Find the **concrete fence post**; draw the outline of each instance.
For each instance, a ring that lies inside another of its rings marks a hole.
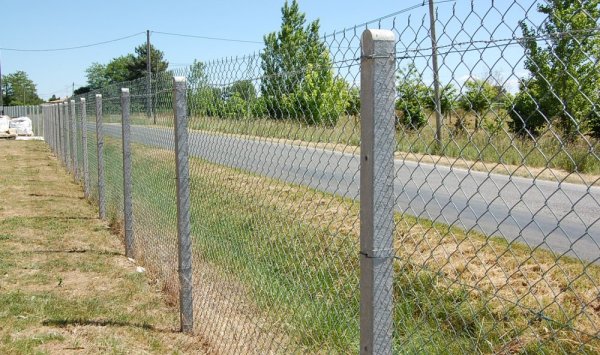
[[[70,148],[71,146],[71,162],[72,172],[73,176],[76,181],[80,178],[79,174],[78,159],[78,149],[77,144],[78,140],[76,107],[75,100],[70,100],[70,113],[69,117],[71,125],[70,127],[71,133]]]
[[[90,196],[89,168],[88,153],[87,125],[87,114],[86,99],[81,97],[80,102],[80,115],[81,137],[82,150],[83,170],[84,196],[89,199]]]
[[[54,122],[54,131],[55,143],[54,141],[55,149],[55,153],[57,157],[59,156],[60,138],[60,131],[59,126],[60,120],[59,122],[58,104],[53,104],[52,110],[53,108]]]
[[[56,123],[55,106],[54,104],[50,104],[48,107],[49,115],[48,128],[48,135],[51,141],[51,143],[52,149],[54,154],[56,154],[56,144],[55,127]]]
[[[126,256],[130,258],[134,258],[133,243],[134,237],[133,222],[132,199],[132,167],[131,144],[130,109],[130,93],[128,88],[121,88],[121,95],[122,127],[122,144],[123,166],[123,179],[124,217],[124,226],[126,253]]]
[[[361,76],[361,155],[360,180],[360,352],[364,354],[392,354],[393,306],[393,269],[394,195],[393,191],[394,171],[393,155],[395,147],[394,107],[395,95],[395,36],[391,30],[365,30],[362,35]]]
[[[174,90],[173,95],[175,138],[176,170],[177,202],[178,244],[178,263],[180,290],[180,319],[182,332],[189,333],[193,332],[193,298],[191,237],[190,206],[189,148],[187,127],[188,123],[186,94],[187,86],[185,77],[174,77]]]
[[[62,101],[59,105],[60,130],[61,149],[60,150],[61,159],[65,167],[67,167],[67,158],[66,160],[67,152],[67,138],[68,140],[66,129],[66,124],[67,122],[65,114],[65,105]]]
[[[69,112],[69,102],[67,101],[63,103],[64,120],[63,125],[63,129],[65,133],[65,153],[64,157],[66,164],[67,170],[72,173],[72,169],[71,148],[70,143],[72,138],[70,130],[71,128],[71,118]]]
[[[106,207],[105,184],[104,152],[103,148],[104,146],[103,129],[102,118],[103,114],[102,105],[102,94],[96,94],[95,98],[96,128],[97,150],[98,185],[98,193],[99,215],[100,219],[106,219]]]
[[[44,122],[41,109],[42,110],[41,106],[37,105],[36,108],[38,117],[39,125],[39,129],[38,136],[44,136]]]

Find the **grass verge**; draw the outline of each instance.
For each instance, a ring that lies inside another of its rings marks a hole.
[[[32,141],[0,141],[0,194],[3,200],[0,209],[0,354],[52,354],[70,351],[89,353],[157,353],[206,352],[207,346],[199,338],[184,336],[178,332],[177,310],[167,305],[164,296],[144,273],[137,272],[136,265],[122,255],[123,245],[110,231],[108,225],[96,218],[97,213],[83,198],[81,189],[50,154],[44,142]]]

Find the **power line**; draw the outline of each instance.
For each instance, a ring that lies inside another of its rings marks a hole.
[[[198,35],[194,35],[174,33],[157,31],[150,31],[153,33],[172,36],[185,37],[203,39],[207,40],[224,41],[228,42],[247,43],[258,44],[262,44],[264,43],[260,41],[256,41],[237,39],[217,37],[213,37]]]
[[[78,49],[87,48],[101,45],[119,41],[131,38],[146,33],[144,32],[139,32],[134,34],[126,36],[105,41],[82,45],[78,46],[59,48],[37,49],[30,49],[8,48],[0,47],[0,50],[8,51],[27,52],[45,52],[64,51]]]

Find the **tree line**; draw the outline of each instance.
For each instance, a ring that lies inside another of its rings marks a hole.
[[[538,6],[538,11],[546,17],[541,28],[531,29],[523,19],[519,25],[523,35],[520,43],[525,51],[525,67],[530,74],[521,80],[519,90],[515,94],[507,93],[500,80],[469,78],[460,89],[450,84],[441,85],[440,109],[447,123],[453,115],[455,128],[466,129],[465,116],[473,117],[475,131],[491,124],[485,120],[488,113],[493,113],[494,119],[493,125],[505,125],[517,135],[533,137],[539,134],[549,125],[555,125],[569,140],[582,133],[600,137],[600,121],[598,103],[600,92],[600,39],[596,30],[600,15],[599,0],[552,0]],[[225,118],[266,117],[278,120],[295,120],[311,125],[335,125],[341,115],[358,115],[360,108],[360,95],[358,89],[336,76],[330,53],[319,33],[319,20],[306,23],[305,14],[301,12],[297,1],[285,2],[281,10],[282,18],[280,30],[263,36],[265,47],[260,54],[261,80],[240,80],[224,87],[209,83],[204,62],[194,62],[187,74],[191,86],[190,105],[197,114]],[[398,74],[396,111],[398,126],[407,129],[419,129],[427,123],[427,118],[436,106],[431,86],[425,84],[416,67],[410,66]],[[113,83],[140,78],[145,75],[146,45],[139,45],[134,53],[116,58],[106,65],[95,63],[87,69],[89,90]],[[166,72],[168,64],[163,58],[163,53],[152,46],[152,74]]]
[[[3,106],[14,106],[37,105],[44,101],[38,96],[36,85],[28,76],[26,72],[22,71],[16,71],[16,72],[2,76],[2,86],[0,89],[3,100]]]
[[[454,112],[455,128],[466,129],[465,116],[474,117],[474,129],[478,130],[483,126],[506,124],[514,133],[523,136],[535,137],[551,124],[559,128],[567,139],[572,139],[577,133],[600,137],[600,122],[598,104],[600,93],[600,69],[599,65],[600,39],[596,30],[599,17],[599,0],[553,0],[538,6],[538,11],[546,16],[543,27],[532,30],[523,19],[519,24],[524,40],[520,41],[526,55],[525,67],[531,74],[521,80],[517,94],[507,92],[498,78],[479,79],[471,78],[459,89],[451,84],[441,85],[440,110],[447,120]],[[319,20],[305,25],[305,17],[295,0],[283,5],[281,30],[264,36],[265,47],[260,55],[262,74],[260,83],[255,86],[251,81],[241,81],[223,89],[199,85],[193,97],[204,115],[234,118],[245,117],[263,117],[299,120],[307,124],[335,125],[340,115],[357,115],[360,109],[359,91],[335,75],[329,51],[319,36]],[[396,111],[399,125],[407,129],[419,129],[427,123],[427,117],[436,108],[432,88],[425,83],[416,67],[410,66],[398,74]],[[203,63],[194,63],[191,76],[202,81]],[[487,113],[493,113],[494,122],[486,122]],[[547,39],[543,47],[539,38]],[[505,117],[505,122],[497,122]]]

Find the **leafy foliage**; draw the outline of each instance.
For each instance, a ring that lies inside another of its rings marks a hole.
[[[98,89],[105,86],[116,83],[133,80],[146,76],[146,45],[142,44],[135,48],[135,54],[128,54],[114,58],[106,65],[95,62],[90,65],[86,70],[86,76],[90,89]],[[151,45],[151,71],[154,75],[165,72],[168,67],[168,62],[163,59],[164,53]]]
[[[78,95],[90,92],[91,91],[91,87],[89,86],[83,86],[74,90],[74,95]]]
[[[482,121],[484,120],[485,114],[491,110],[493,104],[501,101],[502,89],[498,86],[493,84],[486,80],[478,79],[469,79],[464,85],[466,92],[461,97],[459,104],[466,111],[471,111],[476,114],[475,121],[475,130],[479,129]]]
[[[286,1],[282,9],[282,22],[280,32],[267,34],[264,38],[265,48],[261,55],[261,65],[264,75],[260,89],[265,108],[269,116],[279,119],[300,119],[309,124],[323,124],[334,125],[341,114],[345,112],[347,103],[349,97],[345,83],[341,80],[334,77],[330,55],[325,45],[319,37],[319,24],[318,20],[311,22],[305,27],[305,14],[300,12],[297,0],[293,0],[291,4]]]
[[[535,30],[530,28],[524,20],[519,24],[526,39],[523,43],[526,55],[525,66],[531,73],[531,79],[527,86],[536,88],[527,92],[538,105],[539,110],[544,116],[557,121],[567,139],[574,138],[575,134],[590,132],[596,136],[600,136],[600,121],[597,103],[600,99],[600,64],[598,60],[600,53],[600,37],[597,36],[596,31],[600,17],[600,0],[550,0],[538,6],[538,11],[546,16],[546,20],[541,28]],[[541,35],[548,39],[546,47],[542,47],[535,38]],[[526,106],[527,97],[521,95],[515,106]],[[513,127],[519,129],[518,121]]]
[[[132,55],[126,65],[128,73],[128,80],[133,80],[147,76],[147,48],[146,44],[141,44],[135,48],[135,55]],[[150,70],[152,74],[162,73],[166,71],[168,67],[168,62],[164,58],[164,53],[156,48],[150,43]]]
[[[104,74],[109,84],[117,83],[129,80],[131,76],[128,68],[133,59],[133,55],[129,54],[128,55],[122,56],[115,58],[108,63]]]
[[[396,102],[396,110],[400,111],[399,122],[409,129],[419,129],[427,123],[427,119],[424,110],[424,108],[431,104],[430,89],[422,82],[421,77],[414,66],[410,66],[409,68],[399,73],[398,78],[397,92],[398,98]]]
[[[35,83],[29,78],[26,72],[22,71],[16,71],[16,72],[3,76],[2,81],[2,86],[1,90],[3,97],[3,104],[7,106],[20,105],[37,105],[44,101],[38,97]]]
[[[535,78],[521,82],[520,87],[520,91],[515,95],[514,99],[507,104],[507,111],[511,118],[508,124],[512,131],[521,136],[526,136],[533,137],[539,134],[540,129],[549,122],[548,118],[541,108],[545,104],[540,104],[538,98],[545,98],[541,91],[543,87]]]

